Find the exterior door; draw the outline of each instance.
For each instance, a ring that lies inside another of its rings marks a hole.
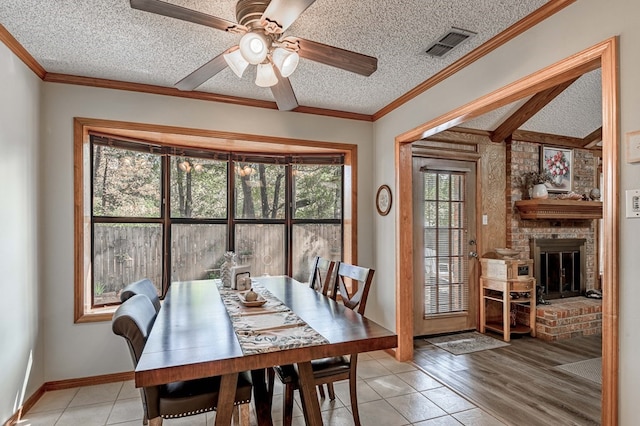
[[[414,157],[413,163],[414,245],[414,335],[419,336],[474,329],[477,325],[478,289],[475,218],[476,202],[476,163],[471,161],[448,160]]]

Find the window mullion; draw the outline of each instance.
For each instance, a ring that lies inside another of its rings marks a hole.
[[[236,169],[236,158],[230,158],[228,162],[227,173],[228,178],[227,179],[227,232],[227,250],[233,251],[235,246],[235,229],[236,207],[235,185]]]
[[[170,155],[166,154],[162,156],[161,173],[161,197],[162,201],[161,206],[161,215],[163,226],[163,242],[162,287],[162,298],[167,293],[170,284],[171,270],[171,230],[170,176],[170,169],[171,159]]]
[[[285,204],[287,207],[285,210],[285,255],[286,262],[285,269],[288,276],[293,276],[293,258],[292,254],[293,240],[293,228],[292,224],[293,214],[293,165],[289,163],[285,168]]]

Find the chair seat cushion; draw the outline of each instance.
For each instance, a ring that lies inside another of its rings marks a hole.
[[[324,358],[311,361],[312,368],[315,378],[321,378],[347,372],[349,371],[350,365],[348,357],[341,356],[337,357]],[[286,384],[291,383],[295,383],[297,380],[297,374],[293,365],[289,364],[289,365],[276,366],[274,369],[282,383]]]
[[[285,384],[293,383],[297,381],[297,375],[293,365],[289,364],[287,365],[277,366],[273,367],[273,368],[277,375],[280,381]]]
[[[337,357],[333,357],[314,360],[311,363],[315,379],[316,378],[323,378],[349,372],[350,366],[349,358],[344,356],[339,356]]]
[[[163,417],[177,417],[204,412],[201,407],[215,407],[218,401],[220,384],[220,377],[206,378],[186,381],[174,382],[164,385],[160,387],[159,405],[159,411]],[[248,372],[239,373],[235,401],[236,404],[250,402],[252,386]]]

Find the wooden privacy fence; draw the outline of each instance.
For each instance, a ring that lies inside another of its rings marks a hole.
[[[105,292],[116,292],[129,283],[144,278],[150,278],[158,287],[162,281],[162,230],[160,226],[152,225],[120,225],[116,226],[97,226],[94,232],[94,287]],[[171,254],[172,258],[172,280],[192,280],[209,278],[212,271],[221,264],[226,244],[226,226],[194,225],[185,225],[173,227]]]
[[[118,293],[125,285],[143,278],[149,278],[158,287],[162,281],[162,230],[160,225],[120,224],[116,225],[97,225],[94,230],[94,288],[97,296],[103,293]],[[171,259],[172,263],[171,281],[180,281],[218,278],[220,266],[224,260],[223,256],[226,250],[226,225],[197,224],[193,225],[173,225],[172,230]],[[236,229],[237,262],[250,265],[252,276],[283,274],[285,270],[284,247],[284,225],[238,225]],[[295,227],[293,252],[294,278],[305,282],[308,277],[311,261],[315,255],[340,260],[341,250],[341,226],[316,224]]]

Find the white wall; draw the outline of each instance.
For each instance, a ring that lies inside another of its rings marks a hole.
[[[371,264],[373,258],[372,221],[372,123],[292,113],[114,90],[45,83],[43,90],[42,115],[42,142],[43,156],[48,160],[42,164],[43,182],[43,205],[47,205],[47,212],[43,217],[43,262],[42,275],[45,298],[46,337],[45,341],[46,355],[45,381],[85,377],[131,370],[131,360],[123,340],[111,333],[111,324],[107,322],[78,324],[73,322],[73,116],[156,124],[302,139],[358,144],[358,261],[363,264]]]
[[[42,328],[39,316],[40,294],[39,285],[38,224],[39,148],[38,144],[40,81],[4,44],[0,44],[0,263],[0,370],[0,423],[4,423],[43,382]]]
[[[395,187],[394,164],[394,137],[511,82],[616,35],[620,35],[620,85],[621,161],[620,165],[621,189],[640,188],[640,164],[627,164],[624,149],[624,133],[640,129],[640,82],[637,71],[640,67],[640,26],[637,21],[640,14],[640,2],[628,0],[580,0],[407,104],[375,123],[374,187],[386,183]],[[637,305],[640,300],[640,287],[634,267],[640,247],[640,219],[621,219],[620,242],[620,419],[620,425],[637,424],[637,397],[640,393],[640,365],[637,361],[637,354],[640,350],[640,310]],[[396,241],[395,222],[396,212],[394,208],[388,217],[375,217],[375,262],[378,266],[377,279],[393,279],[395,272],[395,251],[392,242]],[[377,288],[377,300],[395,300],[393,288]],[[389,303],[385,313],[378,313],[390,319],[395,318],[395,306]]]
[[[0,157],[0,185],[4,203],[13,203],[16,208],[0,209],[0,270],[3,274],[3,297],[0,302],[0,332],[2,371],[0,378],[0,421],[14,413],[14,402],[23,382],[29,350],[34,350],[34,361],[27,396],[43,382],[130,370],[129,356],[121,341],[112,335],[109,323],[73,325],[73,194],[72,117],[78,116],[351,143],[359,144],[358,209],[359,262],[376,267],[375,283],[368,304],[368,315],[390,328],[395,327],[395,203],[387,217],[374,216],[373,196],[377,187],[385,183],[391,185],[395,198],[394,139],[397,135],[528,74],[615,35],[620,35],[620,104],[621,134],[640,129],[640,80],[636,77],[640,64],[640,28],[637,24],[640,2],[629,0],[581,0],[373,124],[291,113],[286,113],[159,96],[48,83],[43,84],[41,140],[38,146],[38,79],[0,44],[0,144],[3,153]],[[640,247],[640,219],[621,221],[620,341],[621,345],[620,420],[622,425],[634,424],[634,403],[640,393],[640,364],[634,361],[640,348],[640,311],[636,306],[640,293],[632,266]],[[640,164],[627,164],[621,152],[621,189],[639,188],[640,184]],[[40,321],[46,325],[44,368],[42,359]],[[48,208],[40,215],[42,233],[38,234],[37,201]],[[39,292],[43,292],[42,316],[37,317]],[[38,201],[38,165],[40,169],[40,197]],[[38,253],[42,258],[38,270]],[[374,137],[373,155],[370,145]]]

